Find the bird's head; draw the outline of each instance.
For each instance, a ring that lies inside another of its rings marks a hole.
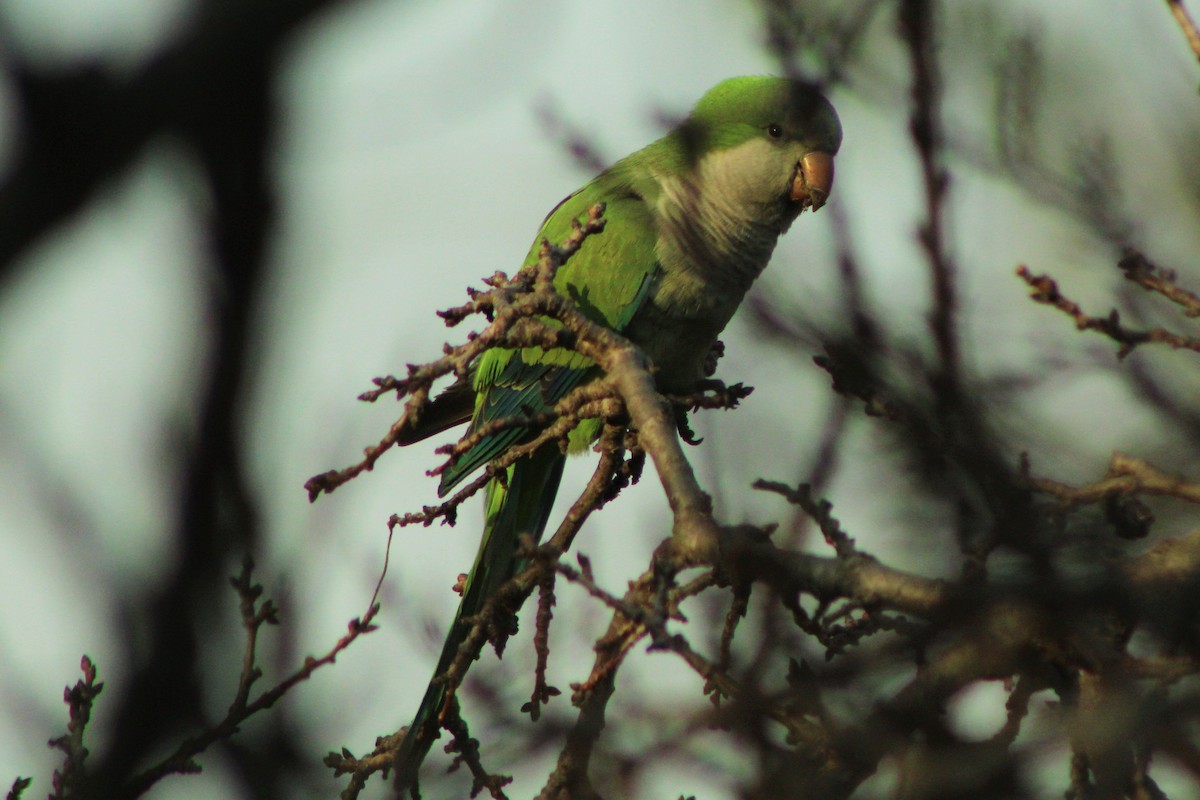
[[[692,158],[698,162],[710,157],[727,163],[730,173],[741,176],[733,183],[745,199],[788,203],[790,218],[806,208],[819,209],[826,201],[832,189],[834,173],[833,159],[841,145],[842,129],[833,106],[816,87],[800,81],[764,76],[729,78],[706,92],[680,129]]]

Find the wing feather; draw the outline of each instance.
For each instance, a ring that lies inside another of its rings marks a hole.
[[[657,230],[651,209],[637,192],[606,173],[578,192],[566,198],[548,216],[526,260],[526,265],[536,262],[542,238],[559,243],[571,232],[572,221],[585,219],[591,206],[600,201],[606,204],[604,231],[588,238],[556,275],[555,288],[576,302],[586,317],[619,331],[624,330],[645,298],[658,267],[655,253]],[[547,411],[576,387],[599,374],[593,361],[567,349],[526,348],[519,350],[494,349],[482,355],[475,377],[476,403],[470,431],[497,420]],[[516,426],[485,437],[443,474],[438,494],[445,495],[467,475],[531,434],[530,430]]]

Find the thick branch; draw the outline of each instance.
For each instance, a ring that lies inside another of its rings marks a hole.
[[[719,540],[717,527],[711,516],[712,509],[711,498],[702,490],[684,453],[677,434],[673,416],[667,403],[657,391],[652,378],[645,367],[645,359],[638,349],[627,341],[607,348],[602,363],[610,380],[620,393],[639,436],[639,440],[653,461],[674,515],[674,533],[670,543],[670,553],[680,567],[711,561],[715,556]]]

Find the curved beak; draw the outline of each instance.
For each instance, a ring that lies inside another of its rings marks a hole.
[[[797,164],[792,180],[790,195],[791,200],[801,204],[802,209],[810,207],[815,211],[824,205],[832,188],[834,176],[833,156],[821,151],[811,151],[803,156]]]

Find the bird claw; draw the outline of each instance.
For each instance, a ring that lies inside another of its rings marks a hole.
[[[675,421],[676,427],[681,440],[686,444],[694,446],[699,444],[704,441],[703,437],[698,437],[691,428],[689,422],[686,409],[678,407],[674,411]]]

